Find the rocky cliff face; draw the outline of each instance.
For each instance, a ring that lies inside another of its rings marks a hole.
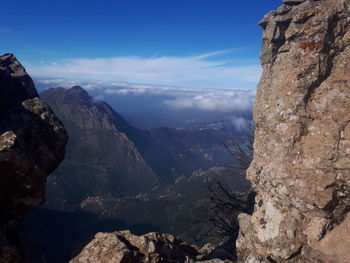
[[[350,217],[349,213],[350,207],[350,0],[284,0],[281,7],[265,16],[260,24],[264,29],[263,44],[261,52],[261,60],[264,71],[258,87],[254,116],[257,127],[254,147],[255,147],[254,159],[246,174],[257,192],[255,211],[252,216],[240,215],[241,232],[237,244],[239,257],[242,262],[350,262]]]
[[[148,191],[158,184],[158,177],[144,160],[135,145],[121,129],[130,125],[106,103],[99,101],[94,101],[85,90],[78,86],[67,89],[61,88],[45,90],[41,96],[52,108],[64,124],[67,129],[70,139],[68,143],[66,156],[62,164],[48,180],[47,189],[48,199],[46,205],[52,208],[71,208],[77,205],[87,197],[101,195],[123,196]]]
[[[0,177],[0,256],[1,262],[21,262],[24,252],[17,246],[21,242],[17,234],[17,223],[12,221],[20,219],[29,211],[44,202],[46,177],[56,168],[63,158],[67,135],[62,124],[56,117],[48,106],[40,100],[31,79],[22,66],[12,54],[7,54],[0,57]]]

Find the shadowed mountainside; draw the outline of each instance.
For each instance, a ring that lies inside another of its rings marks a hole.
[[[195,171],[229,163],[229,157],[219,143],[224,135],[223,131],[216,129],[208,129],[186,130],[163,128],[154,129],[147,131],[136,129],[126,121],[106,103],[99,101],[94,101],[82,87],[76,86],[70,89],[57,88],[44,91],[41,96],[53,109],[63,122],[67,128],[70,138],[65,159],[62,164],[49,179],[47,187],[48,198],[47,207],[73,208],[89,196],[110,195],[116,197],[120,197],[144,192],[161,183],[172,183],[180,176],[189,176]]]
[[[158,178],[151,168],[144,160],[134,144],[124,133],[120,131],[119,127],[129,125],[104,102],[94,102],[85,90],[77,86],[68,90],[62,89],[50,89],[40,95],[49,104],[64,123],[70,136],[64,161],[60,167],[50,177],[47,185],[48,205],[63,207],[72,207],[87,197],[92,195],[111,194],[115,196],[123,196],[149,190],[158,184]]]

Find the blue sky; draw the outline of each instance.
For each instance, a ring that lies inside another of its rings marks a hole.
[[[91,79],[105,81],[114,81],[195,87],[220,88],[243,88],[254,89],[260,73],[260,68],[258,59],[262,32],[257,23],[267,12],[278,7],[282,1],[278,0],[253,0],[249,1],[227,0],[131,0],[99,1],[95,0],[23,1],[3,1],[2,6],[2,22],[0,26],[1,39],[0,46],[2,53],[13,52],[26,67],[28,71],[33,77]]]

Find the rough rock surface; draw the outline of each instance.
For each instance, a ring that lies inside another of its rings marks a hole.
[[[27,211],[36,207],[43,202],[46,178],[58,165],[64,157],[64,150],[67,139],[67,135],[63,126],[50,109],[48,105],[42,102],[39,98],[33,83],[31,79],[25,70],[12,54],[8,54],[0,57],[0,149],[1,185],[7,185],[0,189],[0,194],[1,220],[17,219],[24,215]]]
[[[12,54],[6,54],[0,57],[0,177],[0,262],[20,262],[24,251],[18,251],[16,244],[20,243],[17,223],[13,221],[20,219],[30,210],[40,205],[44,200],[46,177],[56,168],[63,158],[67,135],[62,124],[56,117],[48,106],[39,99],[32,80],[22,66]]]
[[[350,134],[350,0],[284,0],[281,7],[265,16],[260,23],[264,30],[261,60],[264,71],[258,87],[254,116],[257,127],[254,146],[255,150],[254,158],[246,175],[257,192],[255,211],[252,216],[241,214],[240,219],[241,231],[237,243],[239,259],[243,262],[326,262],[342,263],[350,262]]]
[[[84,247],[80,254],[70,261],[70,263],[102,263],[106,262],[111,263],[119,263],[123,262],[132,263],[153,263],[186,262],[227,263],[232,262],[228,260],[224,261],[219,259],[211,259],[200,261],[205,256],[196,247],[192,246],[187,243],[180,240],[169,234],[161,234],[153,232],[140,236],[133,235],[128,231],[118,231],[120,232],[108,233],[97,233],[92,241]]]

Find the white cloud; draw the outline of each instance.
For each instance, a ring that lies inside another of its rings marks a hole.
[[[102,100],[109,96],[143,95],[150,96],[160,96],[162,103],[165,107],[181,110],[193,110],[227,112],[240,112],[251,111],[255,100],[256,92],[252,90],[236,89],[217,89],[199,88],[157,85],[117,82],[87,81],[60,79],[39,79],[34,81],[41,90],[51,87],[63,87],[68,88],[78,84],[88,91],[94,91],[97,100]]]
[[[194,109],[206,111],[234,112],[237,111],[251,111],[255,98],[255,91],[239,90],[234,91],[222,90],[215,90],[215,91],[204,93],[197,95],[192,95],[190,94],[179,96],[174,99],[170,100],[166,100],[164,103],[169,106],[178,109]]]
[[[242,87],[254,89],[261,73],[261,66],[257,63],[253,63],[242,65],[236,65],[226,59],[223,60],[218,58],[229,53],[234,52],[234,49],[228,50],[216,51],[195,56],[181,57],[172,57],[168,56],[144,58],[135,56],[106,58],[97,58],[93,59],[85,58],[68,59],[48,62],[43,65],[27,65],[28,72],[32,75],[38,77],[72,78],[101,80],[106,81],[131,82],[136,83],[147,83],[163,85],[173,85],[197,87],[226,88]]]

